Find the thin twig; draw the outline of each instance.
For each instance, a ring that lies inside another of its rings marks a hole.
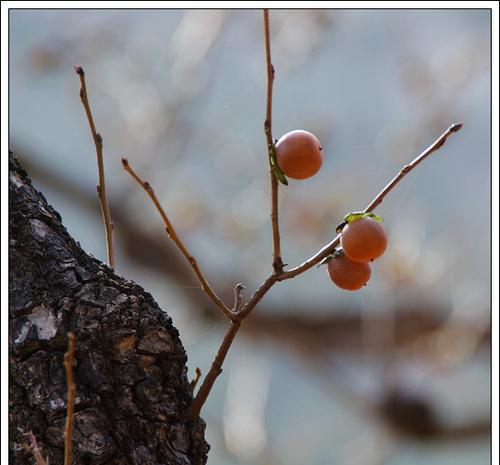
[[[198,382],[202,375],[201,369],[198,367],[196,367],[195,370],[195,375],[193,379],[192,379],[190,383],[191,390],[193,393],[195,389]]]
[[[85,110],[96,149],[99,182],[97,186],[97,192],[101,207],[106,239],[107,248],[108,264],[113,269],[115,264],[114,257],[113,228],[108,201],[106,193],[103,154],[103,141],[102,137],[96,130],[87,94],[84,69],[80,66],[76,66],[75,70],[79,77],[81,86],[80,93],[80,97]]]
[[[126,158],[122,158],[122,163],[123,167],[140,186],[146,191],[163,220],[167,235],[176,245],[189,263],[196,275],[200,283],[203,290],[221,311],[229,320],[234,320],[236,316],[224,303],[220,297],[215,292],[209,284],[204,275],[201,271],[195,258],[189,252],[177,234],[172,224],[157,198],[153,189],[149,183],[142,180],[132,168]]]
[[[186,418],[192,421],[197,417],[209,394],[217,378],[222,372],[222,366],[229,349],[241,325],[241,321],[232,321],[219,348],[211,367],[204,380],[194,400],[186,412]]]
[[[237,284],[234,289],[234,301],[233,312],[236,313],[238,312],[241,306],[242,302],[242,293],[245,288],[244,284],[238,283]]]
[[[450,135],[459,131],[463,125],[462,123],[455,123],[448,128],[439,138],[411,162],[403,167],[400,171],[381,191],[363,211],[370,212],[380,205],[384,199],[405,176],[434,152],[442,147]],[[326,245],[310,258],[301,264],[291,269],[280,274],[277,279],[281,281],[292,278],[300,274],[321,262],[325,258],[333,252],[340,242],[340,233],[331,242]]]
[[[75,386],[73,376],[73,370],[72,366],[74,357],[75,340],[75,336],[73,332],[69,332],[68,335],[69,342],[68,346],[68,350],[65,354],[64,359],[64,365],[66,373],[67,387],[67,409],[65,431],[64,438],[65,436],[64,465],[71,465],[72,449],[72,441],[74,416]]]
[[[48,461],[45,460],[42,455],[35,436],[33,432],[29,430],[29,432],[25,434],[27,435],[30,442],[30,447],[36,462],[36,465],[48,465]]]
[[[266,113],[266,118],[264,124],[267,146],[269,151],[274,143],[272,135],[272,108],[273,86],[275,71],[271,61],[270,37],[269,28],[269,10],[263,9],[264,25],[265,44],[266,56],[267,80]],[[281,255],[279,226],[278,209],[278,181],[274,172],[270,156],[269,157],[269,167],[271,190],[271,216],[273,244],[273,268],[276,274],[283,272],[283,263]]]
[[[239,316],[241,320],[245,319],[255,307],[256,305],[264,296],[269,290],[278,280],[276,274],[273,273],[264,281],[254,293],[243,307],[239,313]]]

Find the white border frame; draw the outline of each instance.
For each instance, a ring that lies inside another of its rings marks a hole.
[[[313,9],[317,8],[354,9],[409,9],[414,8],[473,9],[486,8],[491,9],[492,19],[492,149],[492,250],[492,385],[492,465],[499,463],[499,385],[499,292],[499,203],[499,91],[499,4],[495,1],[353,1],[290,1],[286,2],[270,1],[259,2],[253,1],[127,1],[4,1],[1,5],[1,126],[1,174],[1,281],[2,285],[1,304],[1,413],[1,463],[8,464],[8,390],[7,386],[8,368],[8,303],[6,290],[8,286],[8,184],[7,180],[8,166],[9,133],[8,121],[9,35],[9,9],[16,8],[22,9],[83,8],[149,9],[162,8],[168,9],[211,8],[229,9],[292,8]]]

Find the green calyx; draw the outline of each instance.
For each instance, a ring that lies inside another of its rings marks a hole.
[[[363,212],[360,211],[356,212],[352,212],[344,216],[344,221],[336,227],[336,233],[340,233],[346,225],[355,221],[365,218],[371,218],[378,222],[382,222],[383,218],[371,212]]]
[[[280,168],[277,161],[275,145],[274,143],[270,145],[269,144],[268,148],[271,167],[274,175],[279,182],[287,186],[288,185],[288,181],[286,177]]]
[[[334,255],[332,254],[333,255],[329,255],[321,260],[321,262],[317,265],[318,269],[320,266],[328,264],[332,259]]]
[[[328,264],[333,258],[338,257],[343,255],[343,250],[342,248],[338,248],[331,254],[322,259],[320,263],[317,266],[318,268],[323,265]]]

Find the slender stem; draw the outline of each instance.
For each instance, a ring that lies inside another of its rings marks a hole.
[[[463,123],[455,123],[448,128],[439,138],[411,162],[403,167],[400,171],[382,190],[365,209],[365,212],[371,212],[379,205],[380,205],[386,196],[401,180],[401,179],[433,153],[440,149],[445,143],[449,136],[459,131],[463,127]]]
[[[44,459],[42,455],[35,436],[33,432],[29,431],[27,435],[29,439],[33,455],[35,459],[36,465],[47,465],[47,461]]]
[[[113,269],[115,264],[114,257],[113,228],[108,201],[106,193],[103,154],[103,141],[102,137],[96,130],[87,94],[84,69],[80,66],[75,67],[75,72],[79,75],[81,87],[80,92],[80,97],[85,110],[96,149],[99,182],[97,186],[97,192],[101,207],[105,232],[107,248],[108,264]]]
[[[462,123],[455,123],[448,128],[441,136],[411,162],[403,167],[400,171],[382,190],[363,211],[369,212],[373,211],[405,176],[428,157],[433,153],[442,147],[450,135],[459,131],[463,127]],[[315,254],[303,263],[289,270],[282,273],[278,276],[278,280],[284,280],[292,278],[300,274],[321,262],[326,257],[331,254],[340,243],[340,233],[331,242],[327,244]]]
[[[234,320],[238,317],[229,309],[215,292],[209,284],[203,273],[202,273],[196,260],[189,252],[177,234],[175,229],[157,198],[153,189],[149,183],[142,180],[132,168],[126,158],[122,158],[122,163],[123,167],[140,186],[146,191],[163,220],[167,235],[175,244],[191,266],[198,279],[203,290],[226,317],[230,320]]]
[[[75,392],[75,386],[73,376],[73,370],[72,366],[74,357],[75,337],[74,333],[70,332],[68,335],[69,340],[68,349],[64,357],[64,365],[66,373],[67,387],[67,409],[65,431],[65,442],[64,461],[64,465],[71,465],[72,447],[73,419],[74,412]]]
[[[198,382],[202,375],[201,369],[198,367],[196,367],[195,370],[195,375],[193,379],[190,383],[192,393],[195,389]]]
[[[264,126],[269,158],[269,171],[271,191],[271,215],[273,246],[273,274],[267,282],[267,287],[261,286],[259,297],[252,299],[240,309],[242,303],[241,292],[243,288],[239,283],[235,288],[235,302],[232,315],[232,321],[211,367],[204,380],[196,397],[186,413],[188,419],[193,420],[197,417],[211,390],[215,381],[222,371],[222,365],[229,349],[235,337],[243,319],[247,316],[275,281],[274,276],[282,272],[284,267],[281,255],[278,210],[278,182],[273,169],[270,150],[274,143],[272,135],[272,100],[274,76],[275,72],[271,60],[269,24],[269,10],[263,9],[265,44],[267,76],[266,115]]]
[[[270,37],[269,28],[269,10],[263,9],[264,24],[265,46],[266,54],[267,82],[266,115],[264,126],[268,151],[274,142],[272,135],[272,106],[273,86],[275,71],[271,61]],[[269,160],[269,167],[271,190],[271,216],[273,243],[273,268],[276,273],[282,272],[284,264],[281,257],[280,240],[278,209],[278,181],[274,173],[270,157]]]
[[[238,314],[241,320],[245,319],[269,290],[278,280],[277,275],[273,273],[263,282],[246,303]]]
[[[245,288],[244,284],[238,283],[237,283],[234,289],[234,301],[233,312],[236,313],[238,312],[241,306],[242,302],[242,293]]]
[[[222,372],[222,366],[229,349],[241,325],[241,321],[232,321],[229,326],[221,345],[216,355],[211,367],[198,392],[186,413],[186,418],[192,421],[196,419],[210,392],[217,378]]]

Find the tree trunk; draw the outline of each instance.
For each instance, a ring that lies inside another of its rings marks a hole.
[[[66,410],[66,383],[63,362],[64,353],[67,349],[67,333],[72,330],[76,336],[74,371],[76,391],[73,443],[73,464],[135,464],[148,465],[171,464],[194,465],[205,464],[209,447],[204,438],[205,423],[200,418],[189,424],[182,415],[192,401],[192,392],[186,373],[187,358],[176,329],[167,315],[141,287],[117,275],[108,267],[85,253],[66,231],[57,212],[48,205],[43,195],[34,189],[27,175],[13,155],[9,155],[9,365],[10,461],[13,465],[32,464],[34,460],[27,432],[32,431],[44,457],[48,457],[50,465],[63,464],[64,429]]]

